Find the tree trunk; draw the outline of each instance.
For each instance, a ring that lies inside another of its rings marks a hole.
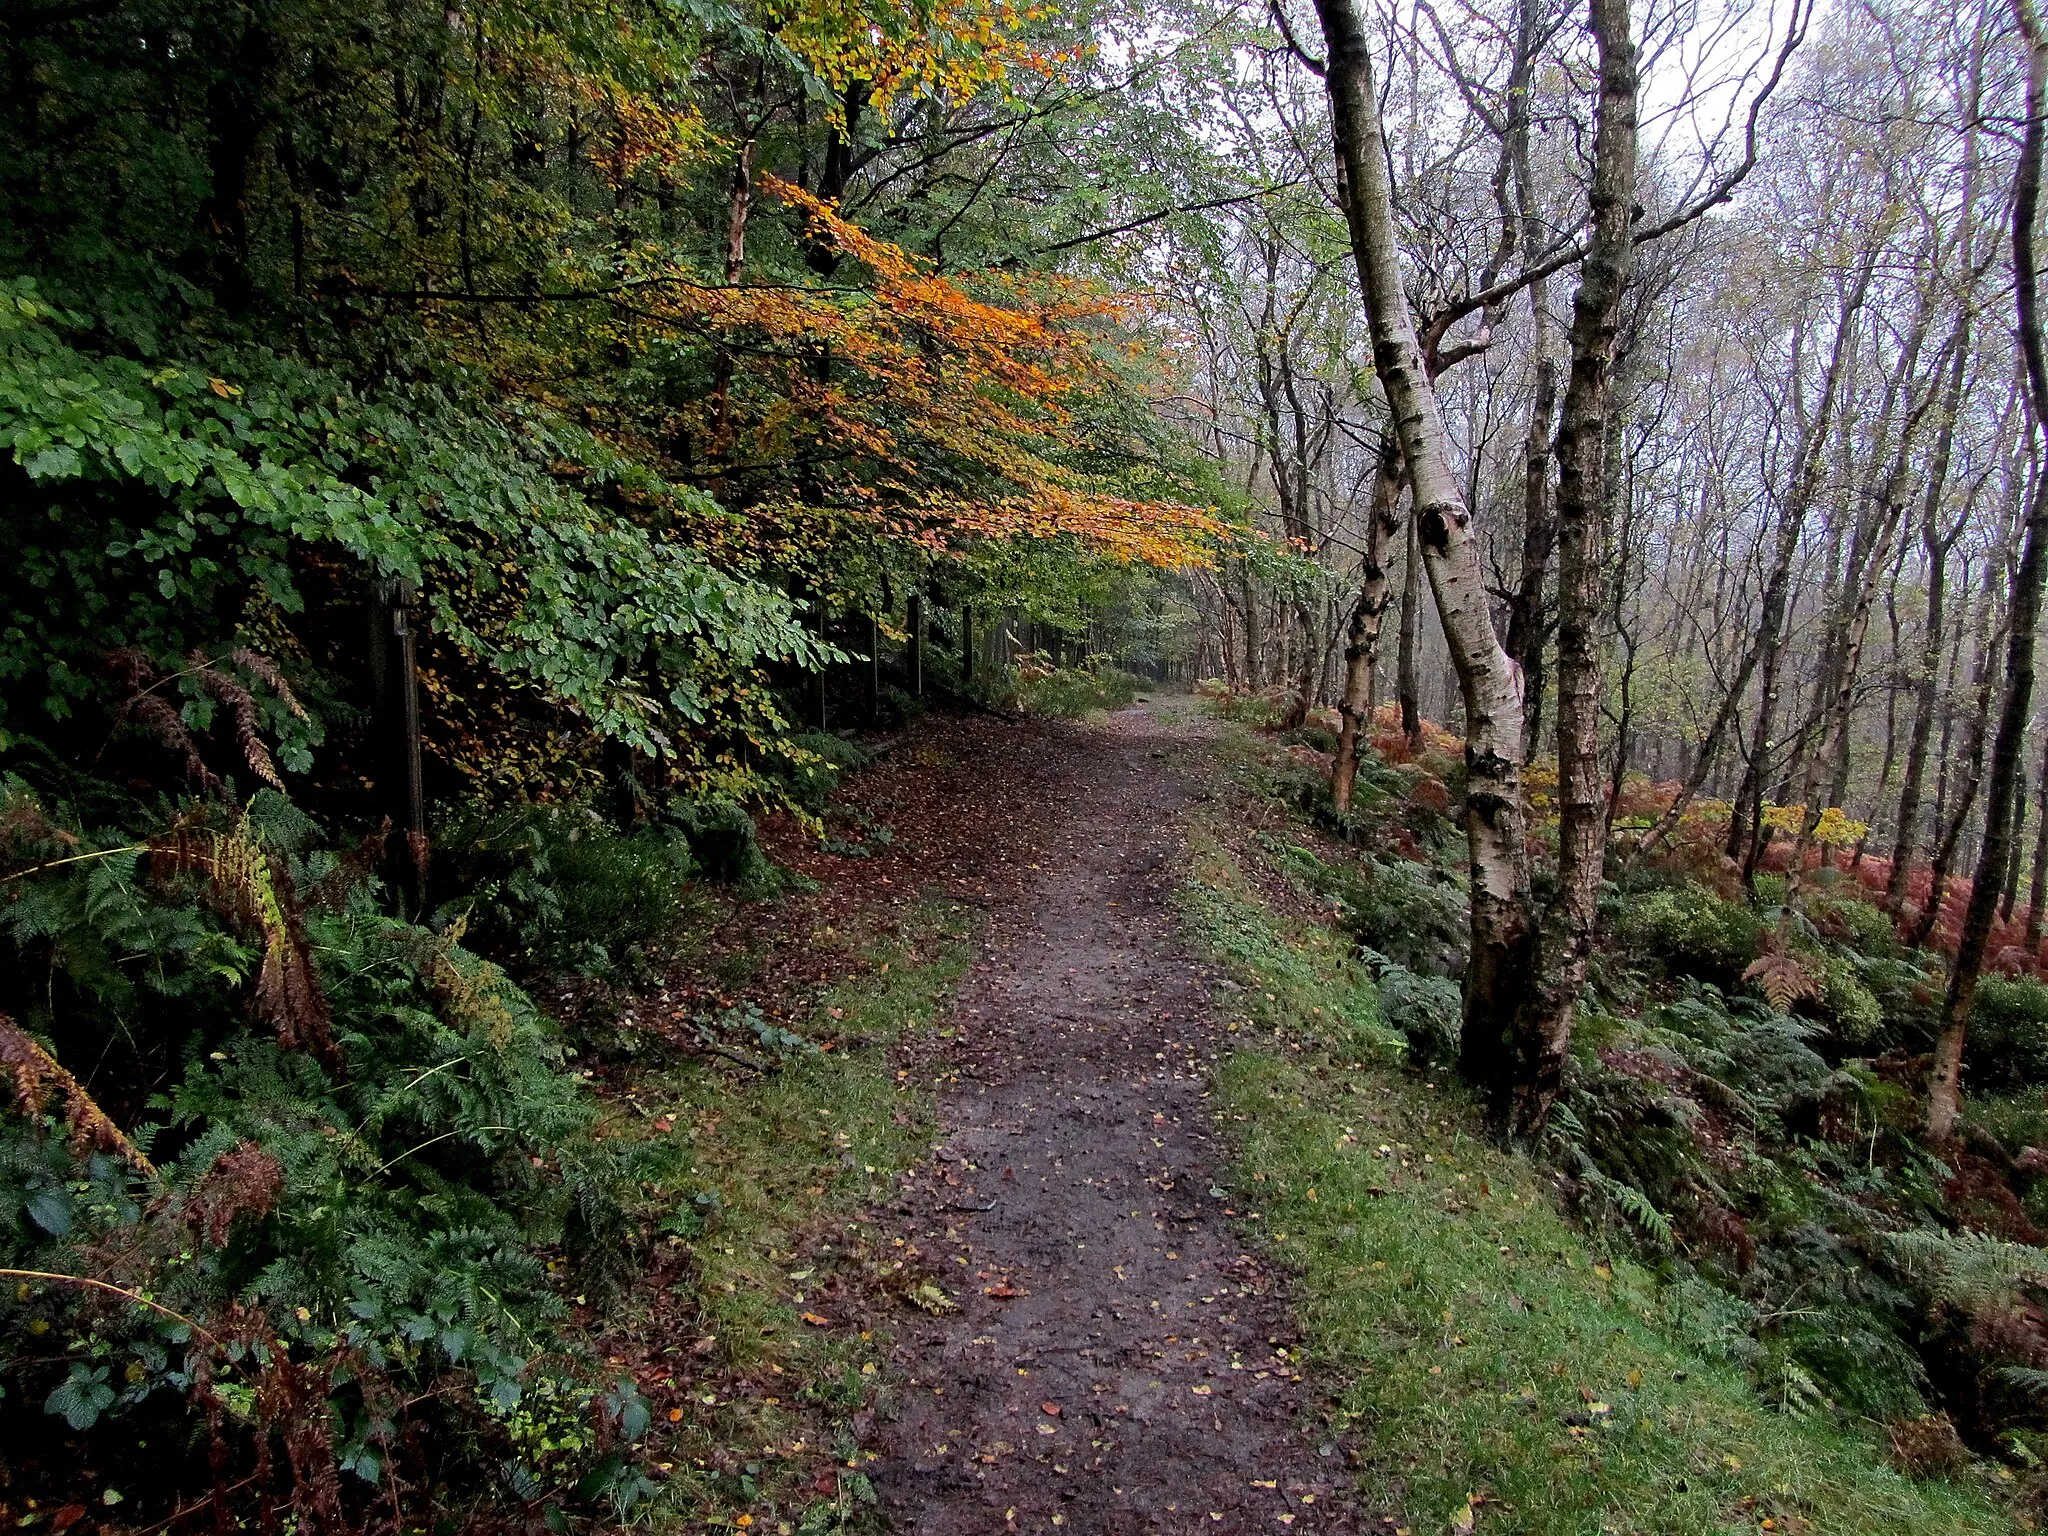
[[[2014,913],[2022,861],[2022,853],[2027,807],[2026,798],[2027,782],[2023,766],[2016,771],[2009,853],[2005,869],[1998,921],[2009,923]]]
[[[1525,713],[1524,759],[1533,761],[1540,739],[1544,685],[1543,657],[1548,628],[1544,599],[1547,573],[1557,534],[1550,482],[1558,371],[1551,347],[1551,321],[1545,280],[1538,278],[1529,285],[1533,395],[1523,447],[1524,482],[1521,565],[1516,589],[1510,600],[1505,649],[1521,671]],[[1536,0],[1524,0],[1519,9],[1516,55],[1520,65],[1521,102],[1511,101],[1506,149],[1521,221],[1520,243],[1525,259],[1542,248],[1548,236],[1528,154],[1528,79],[1543,21]]]
[[[1819,727],[1819,748],[1810,755],[1800,789],[1801,825],[1788,869],[1787,902],[1796,899],[1813,833],[1825,808],[1820,802],[1824,772],[1833,783],[1846,782],[1851,718],[1869,622],[1890,558],[1892,543],[1909,497],[1913,447],[1934,397],[1932,390],[1918,398],[1911,375],[1931,312],[1932,288],[1923,289],[1919,315],[1902,356],[1898,379],[1909,403],[1877,501],[1873,528],[1858,528],[1842,587],[1845,611],[1838,633],[1831,637],[1832,658],[1826,669],[1826,680],[1831,686]],[[1966,350],[1968,339],[1967,307],[1950,344]]]
[[[1604,860],[1606,823],[1599,748],[1610,410],[1621,301],[1633,260],[1632,222],[1637,174],[1637,73],[1627,0],[1590,0],[1589,15],[1599,54],[1599,90],[1589,198],[1592,218],[1570,325],[1570,373],[1557,432],[1557,736],[1559,844],[1557,889],[1535,938],[1535,976],[1514,1022],[1513,1098],[1507,1112],[1511,1133],[1524,1141],[1540,1133],[1559,1090],[1574,1018],[1592,946]]]
[[[1366,39],[1353,0],[1316,0],[1328,52],[1326,78],[1342,201],[1372,337],[1375,363],[1409,472],[1416,534],[1464,698],[1467,778],[1463,818],[1469,843],[1471,951],[1465,979],[1462,1059],[1467,1075],[1490,1085],[1513,1073],[1512,1031],[1529,978],[1528,874],[1521,784],[1522,702],[1513,669],[1493,628],[1479,545],[1452,466],[1437,396],[1424,370],[1401,275],[1385,142]]]
[[[1991,689],[1990,669],[1995,639],[1988,626],[1994,602],[1988,591],[1983,600],[1979,637],[1972,664],[1971,705],[1955,802],[1943,819],[1941,797],[1937,797],[1937,844],[1932,858],[1928,896],[1908,936],[1910,945],[1926,946],[1939,919],[1959,843],[1973,811],[1981,784]],[[1949,775],[1949,753],[1943,750],[1943,774]]]
[[[1398,528],[1398,506],[1403,477],[1401,455],[1390,430],[1381,443],[1368,516],[1367,543],[1361,566],[1360,588],[1349,617],[1345,650],[1345,679],[1340,707],[1341,729],[1332,774],[1332,799],[1338,812],[1347,812],[1351,805],[1357,769],[1359,737],[1368,728],[1374,690],[1379,637],[1391,594],[1386,563],[1391,539]]]
[[[1895,922],[1901,915],[1912,856],[1917,846],[1921,803],[1943,659],[1948,553],[1965,525],[1960,518],[1945,537],[1939,523],[1939,508],[1951,453],[1955,417],[1966,363],[1961,350],[1951,364],[1950,384],[1923,503],[1921,538],[1928,564],[1927,609],[1915,703],[1897,812],[1892,861],[1882,905]]]
[[[1404,579],[1398,640],[1396,691],[1402,728],[1408,751],[1411,756],[1420,752],[1422,744],[1421,717],[1419,694],[1419,623],[1421,600],[1421,565],[1416,530],[1416,518],[1412,506],[1405,525]]]
[[[1952,1140],[1960,1110],[1960,1083],[1966,1030],[1990,932],[1998,889],[2013,834],[2013,798],[2023,740],[2032,706],[2036,635],[2048,547],[2048,478],[2036,477],[2029,500],[2020,558],[2012,583],[2004,685],[1988,785],[1983,846],[1945,998],[1931,1081],[1926,1123],[1927,1138],[1938,1145]],[[2015,9],[2025,40],[2027,60],[2024,131],[2014,178],[2012,248],[2018,327],[2035,429],[2048,415],[2048,374],[2038,302],[2033,231],[2040,198],[2044,144],[2044,97],[2048,97],[2048,41],[2031,0],[2016,0]]]
[[[2044,917],[2044,900],[2048,900],[2048,742],[2044,742],[2042,762],[2037,777],[2036,829],[2024,945],[2030,960],[2038,965]]]

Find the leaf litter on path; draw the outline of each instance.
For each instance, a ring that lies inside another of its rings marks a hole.
[[[1275,1279],[1240,1244],[1224,1202],[1229,1151],[1212,1132],[1207,1065],[1223,1044],[1207,1010],[1214,975],[1179,943],[1169,904],[1180,856],[1178,814],[1188,794],[1170,763],[1201,750],[1198,736],[1134,709],[1097,728],[1012,726],[1059,818],[986,889],[987,945],[956,996],[950,1033],[907,1069],[941,1084],[937,1156],[897,1191],[900,1236],[997,1278],[961,1296],[959,1311],[903,1327],[893,1361],[901,1386],[883,1457],[868,1468],[885,1513],[904,1536],[965,1536],[1029,1529],[1349,1532],[1363,1528],[1340,1446],[1314,1428],[1315,1408],[1287,1355],[1296,1337]],[[965,1189],[1001,1177],[1001,1203],[971,1211]]]

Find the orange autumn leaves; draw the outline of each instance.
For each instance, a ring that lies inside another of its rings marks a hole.
[[[830,254],[838,279],[859,269],[859,282],[712,286],[660,269],[634,275],[638,301],[627,325],[643,348],[686,340],[709,346],[719,357],[717,386],[707,396],[676,407],[665,435],[694,445],[690,472],[728,503],[785,524],[819,516],[864,519],[889,536],[944,550],[964,537],[1073,536],[1115,557],[1164,566],[1202,564],[1224,527],[1204,509],[1121,496],[1080,465],[1094,444],[1080,417],[1088,403],[1126,390],[1111,361],[1129,353],[1126,301],[1053,276],[979,272],[965,278],[943,276],[897,245],[875,238],[805,191],[764,173],[759,188],[798,214],[807,248]]]

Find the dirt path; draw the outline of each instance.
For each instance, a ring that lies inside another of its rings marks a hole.
[[[963,1030],[941,1105],[942,1142],[899,1208],[903,1236],[942,1276],[963,1310],[902,1334],[896,1368],[907,1381],[873,1480],[896,1529],[908,1536],[1037,1531],[1344,1532],[1355,1528],[1340,1452],[1303,1435],[1305,1390],[1285,1351],[1292,1342],[1279,1280],[1236,1240],[1223,1192],[1226,1151],[1212,1131],[1207,1072],[1221,1045],[1206,1005],[1211,974],[1178,943],[1170,906],[1185,785],[1167,763],[1190,749],[1190,729],[1142,708],[1121,713],[1051,776],[1063,800],[1060,830],[1045,844],[1016,904],[991,913],[989,946],[958,996],[953,1022]]]

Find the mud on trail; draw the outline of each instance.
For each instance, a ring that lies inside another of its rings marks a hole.
[[[962,1309],[898,1331],[894,1418],[879,1426],[886,1453],[868,1469],[894,1529],[909,1536],[1035,1531],[1345,1532],[1359,1525],[1340,1448],[1322,1440],[1297,1363],[1281,1277],[1237,1238],[1224,1180],[1229,1157],[1213,1122],[1207,1074],[1226,1038],[1207,1008],[1214,975],[1179,943],[1170,901],[1179,859],[1178,814],[1193,791],[1170,763],[1199,748],[1198,729],[1142,707],[1117,714],[1107,727],[1029,741],[1053,816],[1014,885],[993,899],[984,950],[957,997],[944,1057],[921,1064],[944,1075],[935,1152],[905,1183],[896,1210],[900,1236],[940,1278]]]

